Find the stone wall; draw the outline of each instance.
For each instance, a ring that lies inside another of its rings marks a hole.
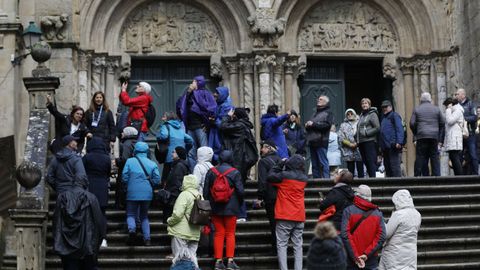
[[[460,29],[460,33],[458,39],[462,78],[463,87],[468,91],[476,94],[477,101],[480,93],[480,47],[479,43],[480,39],[480,1],[475,1],[465,0],[461,11],[459,15]]]

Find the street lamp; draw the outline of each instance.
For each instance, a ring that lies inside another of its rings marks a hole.
[[[27,53],[16,57],[12,57],[11,61],[14,66],[19,64],[24,59],[29,55],[32,55],[32,58],[38,63],[37,70],[41,69],[41,74],[34,74],[34,77],[39,76],[46,75],[48,69],[44,66],[43,62],[47,61],[51,55],[51,49],[47,42],[41,41],[42,32],[32,20],[28,26],[22,34],[24,44],[27,50]]]
[[[31,49],[31,46],[40,41],[41,35],[42,35],[42,31],[37,27],[34,21],[30,21],[28,26],[22,34],[23,39],[25,45],[27,49]]]

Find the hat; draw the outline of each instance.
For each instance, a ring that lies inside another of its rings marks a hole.
[[[175,147],[175,151],[177,155],[180,159],[185,160],[187,159],[187,152],[185,148],[180,146],[176,146],[178,147]]]
[[[62,140],[64,146],[68,145],[70,142],[76,140],[74,141],[79,140],[79,137],[75,137],[71,135],[67,135],[63,137]]]
[[[249,110],[248,110],[245,108],[235,108],[234,113],[235,116],[239,119],[247,118],[248,120],[248,116]]]
[[[124,128],[122,132],[124,135],[124,137],[133,136],[137,136],[138,134],[138,130],[135,128],[131,126],[128,126]]]
[[[382,109],[384,107],[392,106],[392,103],[388,100],[384,100],[381,105]]]
[[[277,146],[275,142],[273,140],[269,139],[268,139],[266,140],[265,140],[260,143],[261,147],[263,147],[265,145],[269,146],[276,150],[277,150]]]
[[[356,190],[356,195],[366,200],[371,201],[372,199],[372,195],[370,187],[367,185],[360,185]]]

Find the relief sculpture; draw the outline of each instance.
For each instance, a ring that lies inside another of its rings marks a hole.
[[[378,52],[393,52],[396,48],[397,39],[390,24],[379,11],[363,3],[350,0],[346,1],[339,1],[329,0],[323,2],[309,13],[305,18],[300,29],[298,36],[298,49],[305,52],[324,51],[341,51],[348,50]]]
[[[161,2],[157,2],[141,6],[130,14],[122,29],[121,43],[125,51],[131,53],[161,53],[176,52],[210,52],[215,53],[223,51],[223,42],[217,27],[209,16],[196,8],[181,3]]]

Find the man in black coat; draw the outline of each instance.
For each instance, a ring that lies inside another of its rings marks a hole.
[[[190,174],[190,172],[187,161],[187,152],[184,147],[179,146],[172,152],[173,156],[172,168],[167,178],[167,182],[162,184],[169,193],[170,191],[170,203],[164,206],[163,211],[163,221],[165,225],[167,223],[167,219],[171,216],[175,202],[181,191],[180,190],[183,184],[183,180],[184,176]]]
[[[443,143],[445,131],[445,118],[439,108],[431,103],[432,99],[430,93],[425,92],[421,94],[419,107],[415,108],[410,119],[410,127],[416,141],[416,158],[414,168],[414,176],[431,176],[440,176],[440,172],[439,147],[441,147]],[[428,162],[430,159],[430,162],[432,173],[428,173]]]
[[[333,116],[329,106],[329,97],[322,95],[317,99],[317,109],[309,121],[307,121],[305,125],[306,133],[306,139],[310,148],[311,159],[312,163],[312,173],[314,178],[329,178],[329,164],[327,156],[329,135],[330,130],[333,123]]]
[[[57,152],[49,168],[46,180],[57,193],[57,199],[53,219],[53,237],[54,241],[53,248],[56,253],[60,255],[64,269],[95,269],[96,265],[96,259],[101,240],[105,238],[106,224],[96,197],[86,190],[88,186],[88,179],[80,156],[75,152],[77,149],[77,138],[67,134],[62,140],[65,146],[61,151]]]
[[[271,231],[271,237],[272,251],[276,254],[276,236],[275,229],[276,231],[275,212],[275,204],[277,193],[277,188],[268,183],[267,178],[270,171],[273,167],[281,161],[281,159],[277,153],[277,149],[275,143],[271,140],[267,140],[260,143],[261,147],[260,152],[262,157],[258,163],[257,167],[258,171],[258,188],[257,197],[258,195],[257,208],[263,203],[264,204]]]

